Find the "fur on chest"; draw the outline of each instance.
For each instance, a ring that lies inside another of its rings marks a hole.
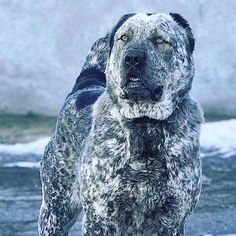
[[[91,170],[97,171],[106,170],[107,177],[119,175],[125,179],[130,172],[130,176],[136,173],[148,177],[149,173],[159,172],[159,175],[165,168],[165,137],[162,125],[160,122],[156,122],[155,120],[143,117],[139,119],[131,119],[124,122],[122,127],[114,122],[103,126],[99,125],[95,126],[95,130],[91,139],[92,139],[88,149],[89,163]]]
[[[120,189],[129,189],[133,186],[140,186],[144,191],[147,196],[143,196],[148,198],[148,192],[158,192],[160,187],[166,189],[168,185],[171,188],[181,188],[181,181],[187,179],[187,174],[194,170],[194,166],[189,159],[184,159],[185,145],[185,141],[178,142],[176,148],[174,145],[175,139],[170,139],[170,131],[166,130],[165,126],[162,122],[144,117],[141,118],[128,120],[124,123],[123,128],[115,123],[103,127],[99,125],[95,128],[97,132],[94,132],[91,143],[86,154],[89,159],[83,167],[86,171],[84,178],[89,186],[90,195],[110,195],[111,191],[118,193]],[[189,178],[193,178],[190,174]]]
[[[198,150],[198,137],[187,124],[183,123],[182,125],[170,124],[166,121],[160,121],[146,117],[133,119],[127,119],[121,123],[110,119],[100,119],[94,126],[89,138],[87,148],[84,154],[86,160],[86,164],[83,168],[87,170],[87,178],[96,179],[97,182],[105,182],[113,178],[125,179],[131,182],[139,182],[148,181],[156,184],[165,182],[171,176],[172,180],[176,177],[178,182],[178,176],[187,173],[191,172],[196,164],[194,161],[196,160],[195,155]],[[195,148],[192,157],[187,154]]]
[[[183,123],[181,127],[170,125],[163,121],[159,121],[143,117],[138,119],[131,119],[121,123],[110,120],[103,120],[102,123],[95,123],[89,144],[85,153],[84,153],[86,160],[82,167],[84,171],[82,178],[82,188],[84,205],[84,209],[88,218],[101,218],[101,221],[113,221],[122,224],[127,221],[131,228],[140,227],[136,224],[143,224],[142,229],[146,229],[150,222],[158,222],[172,224],[169,220],[184,216],[186,212],[190,209],[195,197],[196,189],[200,188],[199,179],[199,160],[193,156],[189,156],[188,152],[196,142],[194,139],[195,135],[188,126]]]

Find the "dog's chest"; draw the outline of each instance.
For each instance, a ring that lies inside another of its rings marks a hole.
[[[93,137],[93,143],[90,150],[90,163],[88,163],[86,177],[89,188],[86,189],[86,198],[95,202],[95,211],[102,213],[103,212],[111,212],[115,209],[120,209],[122,213],[122,207],[132,206],[135,203],[145,208],[145,201],[148,202],[153,197],[153,193],[157,192],[160,194],[164,185],[166,185],[167,177],[166,165],[164,151],[164,136],[162,128],[158,123],[148,123],[141,120],[135,122],[130,121],[125,124],[123,128],[110,125],[110,128],[105,128],[102,133]],[[111,204],[107,203],[114,202]]]
[[[165,175],[166,160],[165,159],[165,140],[162,125],[157,122],[148,122],[142,119],[130,120],[132,121],[127,121],[122,128],[115,125],[111,125],[110,128],[103,128],[103,132],[98,132],[93,138],[93,142],[90,153],[91,157],[91,171],[95,172],[97,176],[101,176],[100,181],[117,178],[132,182],[152,181],[155,180],[156,182],[161,175]]]
[[[132,183],[145,182],[154,184],[155,181],[158,184],[160,178],[163,183],[165,177],[164,177],[166,173],[164,153],[165,148],[164,145],[165,140],[162,127],[161,127],[160,123],[154,122],[148,122],[144,119],[136,119],[130,121],[126,123],[126,127],[128,131],[127,142],[128,142],[127,151],[129,157],[126,163],[120,171],[122,178]]]

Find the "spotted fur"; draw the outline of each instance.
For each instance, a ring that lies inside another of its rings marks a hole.
[[[191,28],[183,26],[178,17],[168,14],[133,14],[123,18],[114,28],[110,35],[96,42],[88,56],[81,75],[78,79],[72,93],[67,99],[58,119],[55,134],[46,148],[41,167],[41,176],[43,188],[43,198],[39,220],[39,235],[67,235],[79,212],[83,211],[83,235],[142,235],[177,236],[184,235],[184,225],[188,216],[192,213],[199,198],[201,187],[201,163],[199,157],[199,137],[202,114],[199,106],[189,95],[194,74],[194,67],[189,37]],[[145,63],[138,72],[139,78],[145,86],[139,87],[130,95],[126,82],[129,77],[129,72],[125,66],[125,55],[130,51],[145,52]],[[84,86],[86,75],[90,82]],[[106,74],[106,88],[102,72]],[[121,40],[121,35],[126,35],[126,41]]]
[[[87,57],[81,73],[77,80],[72,92],[67,97],[58,117],[57,122],[53,136],[46,147],[41,164],[40,172],[42,185],[42,202],[39,215],[38,226],[40,236],[61,236],[68,235],[70,229],[82,209],[80,197],[80,185],[78,182],[78,172],[80,168],[80,160],[81,152],[85,139],[88,135],[91,127],[92,119],[91,115],[93,104],[104,91],[106,81],[104,72],[105,70],[109,48],[108,43],[108,35],[94,43]]]

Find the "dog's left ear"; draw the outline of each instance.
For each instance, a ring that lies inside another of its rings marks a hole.
[[[125,21],[129,19],[131,17],[135,15],[137,13],[130,13],[132,14],[127,14],[121,17],[119,21],[117,23],[112,30],[110,34],[109,42],[110,50],[110,54],[114,43],[114,38],[115,34],[119,28],[123,25]]]
[[[189,46],[190,52],[192,53],[194,49],[195,45],[195,39],[194,39],[191,27],[190,27],[188,22],[179,14],[175,13],[169,13],[174,20],[175,21],[182,27],[186,30],[187,38],[188,36]]]

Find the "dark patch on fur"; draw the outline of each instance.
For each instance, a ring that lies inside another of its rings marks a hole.
[[[179,14],[175,13],[169,13],[174,20],[181,26],[186,30],[187,35],[189,43],[189,48],[191,53],[193,52],[195,45],[195,40],[193,36],[191,27],[190,27],[188,22]]]
[[[123,24],[123,23],[131,17],[135,15],[137,13],[130,13],[132,14],[127,14],[120,18],[120,19],[113,29],[110,34],[109,44],[110,48],[110,53],[112,48],[113,47],[114,41],[114,36],[117,31]]]
[[[106,78],[104,73],[99,70],[95,68],[90,68],[83,71],[82,71],[77,79],[72,91],[72,94],[79,90],[90,87],[91,86],[100,86],[105,87],[106,85]]]
[[[147,122],[155,124],[159,123],[159,121],[155,119],[145,116],[141,117],[132,119],[127,119],[131,121],[129,122],[133,124],[144,123],[149,123]]]
[[[157,13],[146,13],[147,16],[151,16],[152,15]]]
[[[81,92],[78,96],[76,100],[76,107],[79,109],[83,109],[84,107],[95,103],[97,99],[103,92],[103,90],[90,90],[82,92]]]
[[[72,91],[72,94],[79,90],[80,90],[94,86],[101,86],[105,88],[106,84],[106,78],[104,73],[99,70],[95,68],[90,68],[81,72],[79,76],[76,81],[76,83]],[[98,97],[102,94],[103,90],[97,90],[93,89],[95,90],[90,90],[81,92],[78,96],[76,100],[76,106],[78,109],[82,109],[87,106],[93,104],[94,104]]]

